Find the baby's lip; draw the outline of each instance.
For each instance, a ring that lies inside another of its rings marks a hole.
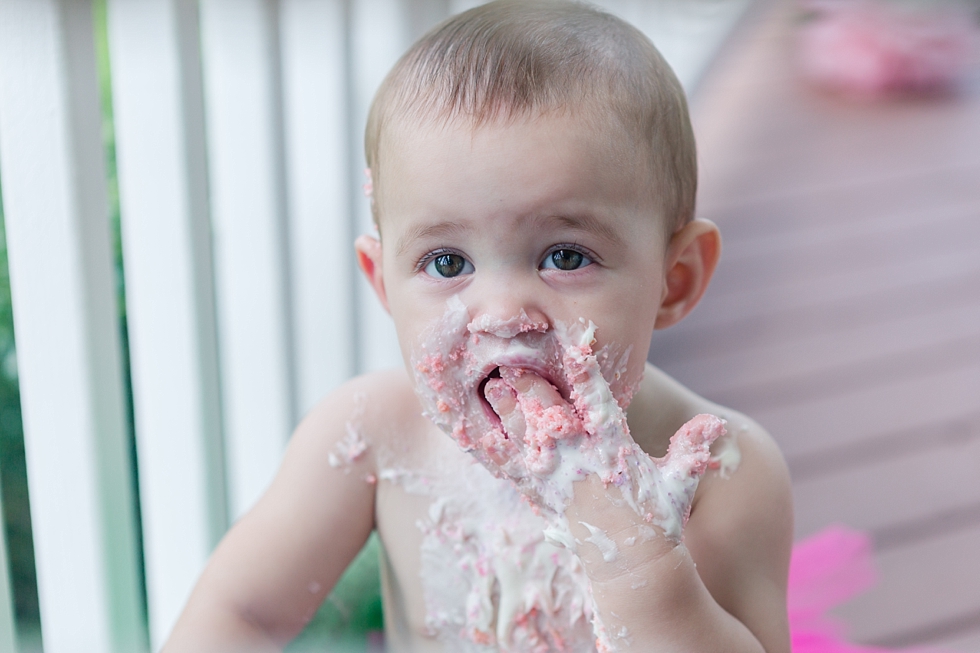
[[[497,319],[485,314],[475,319],[466,326],[470,334],[489,334],[503,338],[513,338],[520,334],[532,332],[546,333],[551,325],[546,321],[533,321],[522,308],[519,314],[507,319]]]

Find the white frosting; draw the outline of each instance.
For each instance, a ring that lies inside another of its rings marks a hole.
[[[585,542],[589,542],[595,545],[600,551],[605,562],[612,562],[618,557],[618,548],[614,542],[600,529],[584,521],[579,521],[590,533],[590,537],[584,539]]]
[[[522,308],[520,314],[514,317],[501,320],[485,314],[468,324],[467,329],[471,334],[486,333],[502,338],[512,338],[520,334],[534,331],[541,332],[547,331],[550,325],[546,322],[538,322],[531,320]],[[458,297],[454,295],[453,299],[462,304]]]
[[[328,462],[332,468],[344,468],[345,473],[350,471],[349,468],[352,463],[363,456],[369,447],[361,432],[361,425],[367,402],[367,396],[363,393],[356,393],[354,397],[354,408],[350,417],[345,424],[346,434],[335,446],[335,451],[328,454]]]
[[[520,616],[534,606],[536,616],[551,613],[555,593],[548,589],[556,570],[574,562],[583,577],[565,512],[573,500],[575,483],[593,475],[619,490],[615,504],[629,506],[639,517],[632,543],[661,535],[678,544],[699,480],[710,459],[710,443],[724,431],[721,419],[700,415],[674,434],[667,458],[653,460],[631,438],[624,411],[637,381],[625,376],[629,349],[612,356],[608,348],[594,353],[596,325],[586,320],[552,326],[531,321],[525,313],[503,321],[483,316],[471,321],[465,305],[453,296],[442,319],[424,334],[412,356],[417,393],[428,417],[493,474],[507,482],[464,507],[453,502],[453,492],[440,496],[424,525],[423,568],[428,618],[437,633],[463,622],[469,641],[484,645],[491,623],[492,606],[497,605],[495,637],[499,650],[540,650],[526,646],[510,649]],[[477,576],[469,578],[466,602],[454,604],[435,600],[453,580],[446,575],[447,546],[460,568],[479,569]],[[574,614],[591,619],[595,637],[601,650],[618,648],[592,608],[587,584],[578,582]],[[516,390],[529,371],[553,385],[564,401],[543,403],[541,397]],[[582,521],[590,535],[585,541],[599,548],[604,561],[612,564],[619,554],[615,543],[601,530]],[[507,486],[511,508],[519,519],[504,527],[485,513]],[[489,405],[515,405],[504,424]],[[543,518],[518,509],[521,494],[533,504]],[[555,568],[556,549],[547,543],[563,546],[566,563]],[[430,553],[440,569],[425,570],[425,560]],[[613,635],[624,642],[628,634],[620,628]]]
[[[736,433],[730,432],[724,436],[717,439],[712,448],[712,455],[709,462],[709,468],[713,469],[717,469],[719,474],[722,478],[727,479],[737,470],[741,462],[741,453],[737,442]]]
[[[561,651],[594,652],[591,593],[588,578],[575,554],[546,542],[544,534],[547,524],[528,504],[509,482],[493,477],[475,461],[463,465],[441,462],[438,473],[426,474],[395,468],[383,468],[379,473],[380,479],[400,485],[407,492],[433,498],[425,518],[417,522],[423,536],[420,554],[427,627],[448,652],[487,653],[491,651],[540,652]]]

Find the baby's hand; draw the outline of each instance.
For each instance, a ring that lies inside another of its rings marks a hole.
[[[532,372],[501,368],[499,378],[489,380],[485,390],[486,398],[501,420],[502,436],[511,440],[516,446],[512,453],[520,453],[523,463],[522,468],[535,476],[546,477],[555,471],[560,461],[560,455],[556,448],[559,442],[574,446],[587,434],[583,423],[576,413],[573,406],[564,401],[556,389],[549,383]]]
[[[644,453],[630,435],[622,410],[611,399],[605,380],[598,374],[579,374],[573,386],[576,405],[569,404],[550,383],[531,372],[501,368],[500,377],[488,382],[485,393],[488,401],[501,419],[501,428],[491,432],[479,444],[498,470],[513,480],[532,502],[557,515],[563,515],[575,498],[574,482],[597,478],[608,492],[601,492],[604,505],[593,506],[600,515],[611,500],[617,508],[632,508],[634,525],[641,525],[637,535],[649,539],[651,533],[662,532],[672,545],[680,541],[683,524],[687,518],[699,478],[709,462],[711,443],[724,432],[723,422],[714,416],[700,415],[686,424],[673,436],[666,457],[657,460]],[[604,405],[578,406],[596,398],[608,397]],[[609,496],[608,490],[614,487],[619,491]],[[606,387],[588,387],[596,383]]]

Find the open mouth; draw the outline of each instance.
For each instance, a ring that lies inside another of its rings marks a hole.
[[[495,378],[501,378],[500,367],[497,366],[482,380],[478,387],[478,392],[479,398],[484,408],[484,411],[493,425],[498,426],[501,424],[501,419],[489,402],[486,396],[486,388],[489,381]]]
[[[501,426],[501,419],[488,400],[486,393],[489,380],[502,378],[500,365],[492,369],[477,386],[477,393],[486,415],[493,426]],[[515,368],[537,376],[553,387],[563,400],[570,403],[571,390],[568,384],[556,383],[556,379],[551,375],[539,369],[530,367],[515,367]]]

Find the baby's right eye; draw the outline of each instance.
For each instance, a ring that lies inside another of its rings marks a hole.
[[[473,265],[461,255],[453,253],[444,253],[436,255],[425,264],[424,269],[425,273],[433,277],[440,278],[452,278],[464,274],[471,274],[474,270]]]

